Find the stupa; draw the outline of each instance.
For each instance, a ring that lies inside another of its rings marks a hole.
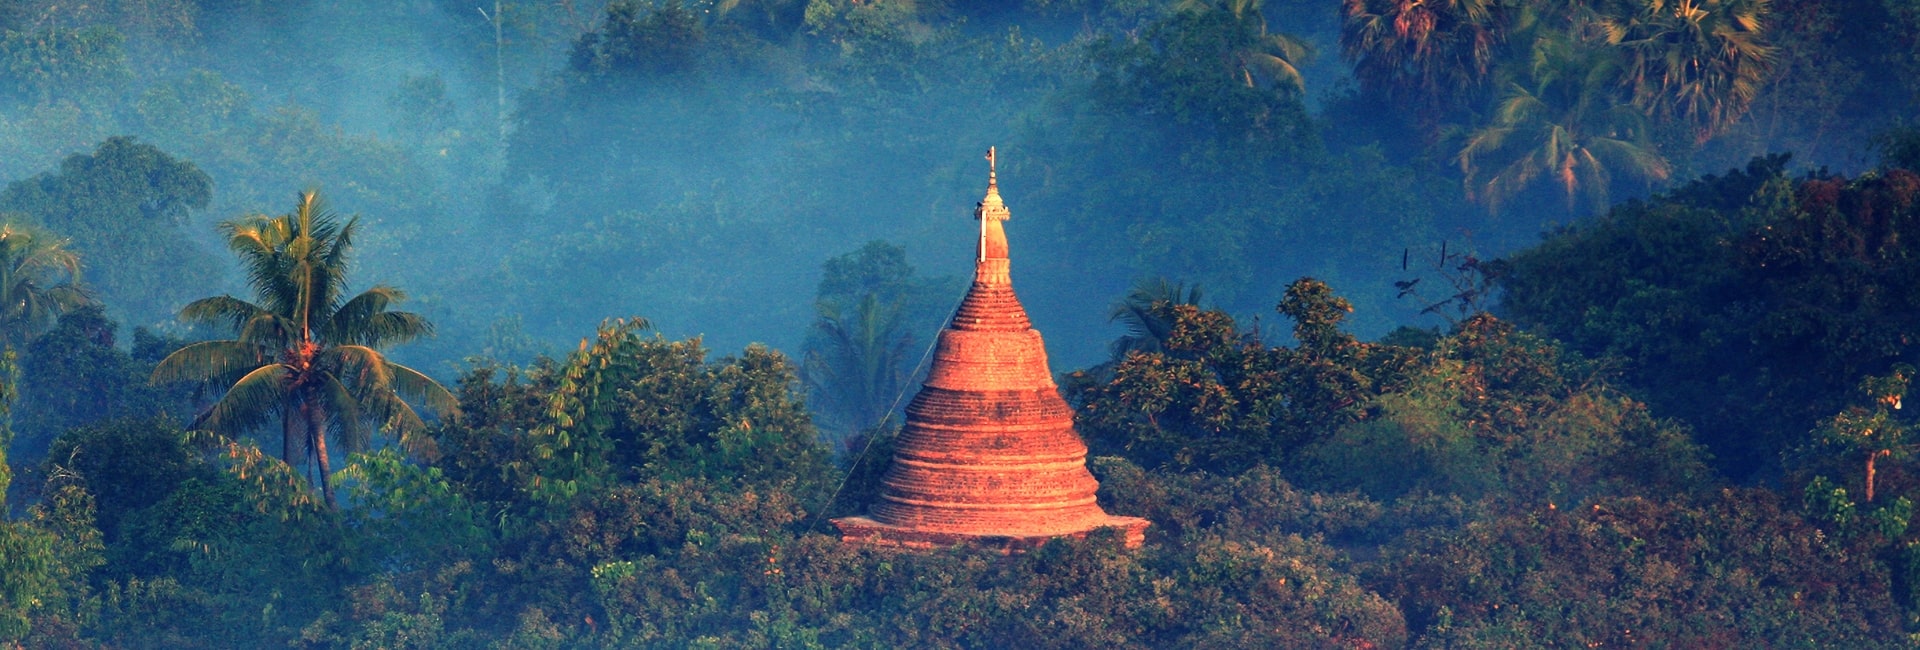
[[[975,279],[949,325],[939,333],[928,376],[908,407],[891,466],[882,479],[879,501],[871,506],[868,515],[833,520],[846,542],[921,547],[974,543],[1020,552],[1060,536],[1081,536],[1100,528],[1119,528],[1128,547],[1141,545],[1148,520],[1109,515],[1096,503],[1097,482],[1086,468],[1087,447],[1074,430],[1072,410],[1059,393],[1049,370],[1041,334],[1033,328],[1011,285],[1008,246],[1002,223],[1011,216],[998,191],[994,152],[989,150],[989,185],[974,214],[980,223]]]

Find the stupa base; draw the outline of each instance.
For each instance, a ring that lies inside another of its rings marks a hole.
[[[1024,535],[929,531],[889,525],[861,515],[830,520],[841,531],[842,542],[912,549],[925,549],[961,545],[967,545],[1000,550],[1006,553],[1023,553],[1037,548],[1050,540],[1063,537],[1082,539],[1095,530],[1118,529],[1126,548],[1139,548],[1144,542],[1144,531],[1151,524],[1148,520],[1136,517],[1108,516],[1106,523],[1084,530],[1055,534]]]

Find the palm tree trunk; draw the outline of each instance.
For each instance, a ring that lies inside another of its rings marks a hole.
[[[329,510],[338,509],[330,483],[330,460],[327,452],[325,431],[326,415],[323,408],[309,401],[303,408],[307,417],[310,442],[319,466],[319,475],[320,488]]]
[[[300,471],[291,464],[295,449],[299,448],[298,428],[292,413],[283,410],[282,414],[283,426],[283,443],[282,458],[289,468],[297,473]]]
[[[1865,473],[1865,487],[1866,501],[1870,503],[1875,500],[1875,487],[1876,471],[1875,462],[1878,457],[1885,456],[1890,456],[1890,450],[1881,449],[1869,455],[1866,462]]]

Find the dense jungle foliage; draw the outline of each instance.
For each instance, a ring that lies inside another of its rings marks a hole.
[[[1905,406],[1920,354],[1920,125],[1920,10],[1898,0],[1312,0],[636,0],[332,2],[238,0],[0,1],[0,643],[20,648],[1241,647],[1911,647],[1920,642],[1920,427]],[[828,521],[872,504],[931,338],[964,290],[985,146],[998,143],[1019,293],[1046,339],[1108,511],[1153,521],[1139,550],[1104,531],[1013,555],[974,546],[908,551],[841,544]]]

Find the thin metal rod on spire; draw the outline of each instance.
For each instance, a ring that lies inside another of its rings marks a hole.
[[[984,262],[986,258],[987,224],[988,220],[984,212],[984,200],[981,207],[976,210],[976,217],[980,224],[979,241],[977,247],[977,262]],[[996,147],[991,145],[986,155],[989,165],[989,193],[997,189],[997,164]]]

